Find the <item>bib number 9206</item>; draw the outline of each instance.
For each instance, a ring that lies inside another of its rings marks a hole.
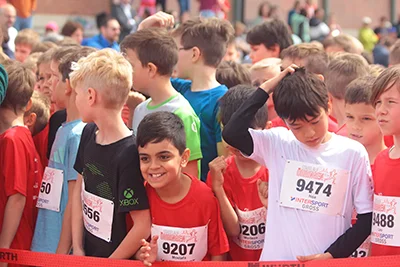
[[[182,256],[187,255],[192,255],[194,250],[195,244],[195,243],[184,244],[180,244],[164,242],[162,245],[163,253],[165,254],[178,255]]]
[[[379,227],[384,227],[393,228],[394,226],[394,216],[391,214],[388,215],[384,214],[377,213],[373,213],[373,225],[377,225]]]
[[[332,185],[330,184],[325,185],[323,182],[316,182],[311,180],[307,183],[304,179],[298,179],[297,183],[296,190],[300,192],[307,191],[310,193],[313,193],[317,195],[320,194],[320,193],[322,189],[322,194],[324,194],[328,197],[331,195]]]
[[[244,235],[245,236],[256,236],[259,234],[264,234],[265,232],[265,223],[262,223],[257,226],[258,225],[250,225],[252,226],[244,225],[240,225],[240,234]]]
[[[100,220],[100,213],[98,211],[94,210],[86,205],[85,203],[83,206],[83,208],[84,214],[90,219],[94,220],[95,222],[99,222]]]

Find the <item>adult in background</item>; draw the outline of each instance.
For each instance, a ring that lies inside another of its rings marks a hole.
[[[323,8],[318,8],[315,10],[315,14],[314,16],[310,21],[310,35],[311,41],[322,41],[329,35],[330,31],[330,29],[328,25],[323,21],[325,13]]]
[[[292,9],[289,11],[288,16],[288,25],[291,25],[292,21],[290,20],[292,20],[292,16],[297,13],[300,13],[301,8],[301,4],[299,0],[296,0]]]
[[[362,26],[360,30],[359,31],[359,35],[358,37],[360,41],[363,45],[365,50],[368,52],[372,52],[376,43],[378,42],[378,37],[375,33],[371,27],[371,25],[372,21],[370,17],[364,17],[362,20]]]
[[[266,1],[264,1],[259,5],[258,16],[254,21],[253,20],[252,26],[255,26],[261,24],[266,21],[269,17],[270,5],[270,3]]]
[[[67,21],[64,25],[61,30],[61,35],[63,35],[65,37],[70,37],[75,40],[78,44],[81,44],[83,39],[84,28],[83,27],[79,22],[71,21]]]
[[[121,41],[125,38],[124,37],[128,35],[132,32],[136,31],[137,25],[137,23],[135,19],[136,13],[134,9],[132,7],[132,0],[121,0],[119,4],[113,4],[111,10],[111,14],[119,23],[121,27],[121,31],[119,40]]]
[[[14,42],[16,37],[18,33],[17,29],[13,27],[14,24],[16,20],[16,9],[11,4],[7,4],[0,7],[0,24],[1,26],[5,26],[7,29],[9,40],[7,44],[9,48],[12,52],[15,52],[15,46]]]
[[[83,46],[88,46],[93,47],[99,49],[107,48],[111,48],[117,51],[121,51],[117,42],[119,40],[120,30],[120,25],[116,19],[109,16],[106,17],[98,21],[99,26],[100,30],[100,34],[96,35],[91,38],[84,39],[82,43]]]
[[[37,0],[9,0],[8,2],[16,8],[17,14],[16,20],[14,26],[18,31],[22,30],[26,28],[32,28],[32,22],[33,12],[36,8],[37,4]]]
[[[180,9],[180,15],[181,17],[184,13],[189,12],[189,0],[178,0],[179,5]]]
[[[216,8],[218,5],[218,0],[198,0],[198,1],[200,4],[199,11],[201,12],[199,13],[200,17],[207,18],[216,17],[217,15]]]

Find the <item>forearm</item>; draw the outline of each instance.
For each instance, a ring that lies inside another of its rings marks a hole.
[[[264,90],[259,88],[248,100],[244,102],[241,106],[232,116],[230,120],[224,128],[222,134],[223,138],[225,142],[234,147],[238,149],[247,155],[252,155],[254,148],[254,144],[251,136],[248,130],[253,119],[258,110],[263,106],[270,96]]]
[[[220,187],[220,189],[213,190],[218,201],[220,206],[221,218],[223,222],[224,228],[228,236],[233,237],[238,236],[240,232],[240,227],[237,214],[235,212],[228,198],[225,193],[224,189]]]
[[[14,238],[20,224],[20,222],[24,209],[26,201],[26,197],[21,194],[17,193],[18,194],[11,195],[8,199],[5,208],[3,220],[3,225],[1,230],[0,239],[0,248],[9,248]]]
[[[225,261],[226,259],[226,254],[222,254],[222,255],[211,256],[211,261]]]
[[[83,241],[82,243],[83,235],[83,226],[82,203],[81,197],[82,183],[82,176],[78,174],[78,178],[74,189],[72,201],[72,215],[71,213],[72,221],[71,225],[72,231],[72,239],[73,249],[75,250],[79,250],[83,251]]]
[[[369,236],[371,232],[372,213],[368,213],[364,214],[357,214],[357,222],[335,241],[325,252],[329,252],[334,258],[345,258],[350,256],[365,240]]]
[[[60,239],[56,253],[59,254],[69,254],[72,244],[72,201],[74,194],[74,187],[76,182],[75,181],[72,181],[68,182],[68,200],[64,213],[61,232],[60,237]]]

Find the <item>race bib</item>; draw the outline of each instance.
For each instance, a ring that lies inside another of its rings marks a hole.
[[[241,211],[240,209],[236,208],[240,226],[240,234],[232,239],[238,246],[244,249],[251,250],[258,250],[262,249],[264,245],[264,241],[266,226],[266,219],[267,211],[265,207],[260,208],[255,210],[249,211]]]
[[[371,241],[371,237],[369,235],[368,237],[356,251],[355,250],[351,256],[352,257],[357,258],[361,258],[369,256],[369,253]]]
[[[112,241],[111,240],[112,226],[113,221],[114,205],[112,201],[105,199],[85,191],[83,183],[82,194],[82,206],[84,225],[86,230],[95,236],[108,242]]]
[[[39,194],[36,206],[38,208],[46,209],[58,212],[60,211],[60,201],[62,192],[63,178],[64,174],[62,170],[55,169],[50,167],[46,167],[40,188]]]
[[[157,261],[202,261],[206,255],[208,250],[208,225],[200,227],[190,228],[180,228],[161,226],[152,224],[151,236],[159,235],[158,244],[158,248]]]
[[[313,164],[294,161],[287,161],[285,167],[281,190],[280,201],[281,206],[314,212],[326,214],[334,216],[343,215],[343,206],[348,183],[349,171],[330,167]]]
[[[371,242],[376,244],[383,245],[400,247],[400,218],[398,213],[397,215],[397,206],[400,201],[400,197],[391,197],[376,195],[374,195],[373,215],[372,222]]]

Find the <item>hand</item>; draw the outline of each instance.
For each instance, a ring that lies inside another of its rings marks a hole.
[[[278,75],[260,85],[260,88],[267,92],[269,94],[271,94],[274,90],[275,88],[278,84],[288,73],[292,74],[298,66],[297,66],[294,64],[292,64],[284,70]]]
[[[218,190],[223,189],[223,185],[224,181],[223,173],[225,170],[227,166],[224,156],[221,156],[216,158],[212,161],[209,164],[210,171],[210,175],[212,180],[212,188],[214,192]]]
[[[260,179],[258,179],[257,182],[258,194],[261,202],[264,206],[264,207],[268,208],[268,182],[263,181]]]
[[[297,256],[297,260],[302,262],[314,260],[324,260],[333,259],[333,256],[328,252],[326,253],[321,254],[317,254],[306,256]]]
[[[145,266],[152,266],[152,264],[156,261],[158,250],[157,242],[159,237],[157,236],[153,236],[150,242],[150,243],[143,239],[142,240],[142,245],[140,249],[139,256],[139,260],[141,260]]]
[[[127,99],[126,104],[129,108],[129,109],[134,110],[138,105],[146,100],[145,96],[138,92],[130,91]]]
[[[171,15],[161,11],[160,11],[155,14],[145,19],[139,24],[138,29],[139,30],[147,28],[156,27],[163,27],[167,28],[172,27],[175,25],[174,17]]]

